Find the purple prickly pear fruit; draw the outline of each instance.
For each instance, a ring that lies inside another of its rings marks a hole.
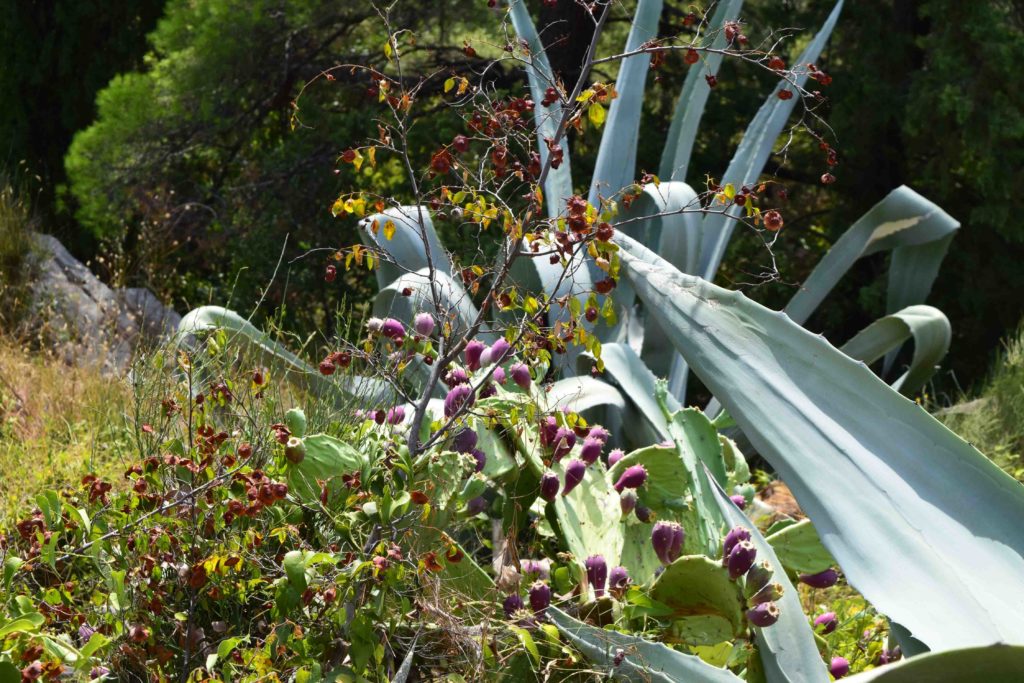
[[[553,444],[559,428],[555,416],[547,416],[541,421],[539,431],[540,440],[542,445],[547,447]]]
[[[730,530],[726,536],[723,545],[723,560],[727,560],[734,546],[741,541],[749,541],[751,538],[750,532],[744,527],[737,526]]]
[[[610,433],[602,426],[596,424],[588,433],[587,437],[598,440],[604,445],[610,437]]]
[[[522,574],[528,577],[533,577],[538,579],[547,580],[550,574],[550,562],[547,560],[526,559],[521,561],[520,565]]]
[[[779,600],[783,593],[783,588],[781,584],[777,583],[767,583],[753,594],[749,600],[750,604],[754,605],[766,602],[773,602]],[[747,581],[751,580],[749,571]],[[750,570],[754,571],[755,567]]]
[[[553,501],[557,496],[560,484],[558,475],[551,471],[547,471],[542,476],[540,483],[540,496],[545,500],[549,502]]]
[[[603,556],[599,555],[592,555],[586,559],[585,566],[587,577],[590,584],[594,589],[596,597],[600,597],[604,595],[606,585],[608,576],[608,569],[607,564]]]
[[[482,512],[486,509],[486,499],[481,496],[469,500],[466,505],[466,514],[471,517],[474,517]]]
[[[475,472],[479,472],[483,471],[484,467],[486,466],[487,458],[486,454],[480,449],[475,448],[471,450],[471,454],[476,461]]]
[[[616,463],[622,459],[625,455],[624,451],[620,449],[613,449],[608,455],[608,469],[612,468]]]
[[[417,314],[414,318],[413,326],[415,331],[421,336],[428,337],[432,334],[435,328],[435,323],[434,318],[430,313],[422,312]]]
[[[581,447],[579,457],[589,465],[595,463],[600,456],[603,446],[603,442],[595,438],[588,436]]]
[[[444,400],[444,412],[446,417],[452,417],[465,406],[471,406],[474,401],[472,388],[466,384],[461,384],[455,386],[450,389]]]
[[[630,583],[630,579],[628,571],[624,566],[617,566],[612,568],[609,574],[609,588],[613,591],[623,591]]]
[[[576,442],[576,435],[572,430],[565,427],[559,427],[557,430],[553,440],[553,459],[559,460],[571,451]]]
[[[473,340],[468,342],[464,350],[464,354],[467,368],[471,371],[477,371],[481,366],[481,355],[486,347],[483,343],[477,340]]]
[[[531,585],[528,597],[531,608],[537,614],[541,613],[550,605],[552,593],[550,586],[542,581],[536,581]]]
[[[680,556],[682,544],[685,534],[682,528],[677,522],[659,521],[653,526],[651,537],[654,550],[659,560],[664,565],[670,564]]]
[[[391,408],[387,412],[387,422],[392,425],[396,425],[402,423],[405,418],[405,410],[403,406],[396,406]]]
[[[469,382],[469,376],[465,369],[459,368],[454,368],[448,372],[444,379],[445,383],[450,387],[461,384],[465,384]]]
[[[513,614],[525,608],[522,598],[517,594],[509,594],[503,602],[503,608],[506,618],[512,618]]]
[[[732,549],[727,560],[727,567],[731,578],[736,579],[746,573],[753,565],[756,558],[756,549],[752,542],[743,540],[737,543]]]
[[[823,634],[829,634],[835,631],[838,625],[838,621],[835,612],[827,612],[820,615],[814,619],[815,630]]]
[[[637,496],[632,490],[628,490],[620,494],[620,505],[623,518],[627,517],[637,506]]]
[[[746,505],[746,499],[743,495],[737,494],[730,496],[731,501],[741,510],[745,509]]]
[[[507,356],[511,347],[508,341],[503,338],[500,338],[492,344],[488,350],[490,353],[490,362],[495,363],[501,363]]]
[[[564,496],[571,492],[583,479],[585,475],[587,464],[579,459],[573,458],[568,463],[566,467],[564,487],[561,494]]]
[[[747,597],[751,597],[767,586],[773,577],[773,573],[767,562],[761,562],[754,565],[748,572],[745,580],[744,593]]]
[[[884,649],[880,652],[876,658],[874,663],[879,666],[894,662],[900,659],[902,655],[900,647],[896,646],[892,650]]]
[[[807,585],[816,588],[827,588],[835,585],[838,580],[838,574],[834,569],[830,568],[815,574],[801,574],[798,579]]]
[[[639,503],[636,504],[635,513],[638,520],[644,523],[649,523],[652,519],[652,511],[647,507]]]
[[[625,488],[634,489],[638,488],[645,483],[647,476],[647,470],[641,465],[634,465],[627,468],[618,479],[614,486],[617,491],[621,493]]]
[[[751,624],[762,628],[770,626],[778,620],[780,613],[779,609],[774,602],[765,602],[756,605],[746,612],[747,619]]]
[[[836,679],[844,678],[850,672],[850,664],[844,657],[838,656],[831,659],[829,667],[829,673]]]
[[[397,320],[392,318],[388,318],[384,320],[380,330],[381,334],[395,341],[401,341],[405,336],[406,332],[403,324]]]
[[[488,398],[497,394],[497,390],[493,383],[488,382],[482,386],[480,390],[479,395],[481,399]]]
[[[531,382],[531,378],[529,369],[527,365],[518,361],[510,367],[510,373],[512,378],[516,385],[523,389],[529,389]]]
[[[495,383],[503,385],[507,382],[507,375],[504,369],[500,367],[496,367],[492,374],[492,379]]]
[[[471,453],[476,446],[478,440],[478,436],[475,430],[466,428],[456,434],[453,440],[453,447],[456,452],[465,453]]]

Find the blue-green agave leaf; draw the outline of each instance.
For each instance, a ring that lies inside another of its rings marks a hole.
[[[1024,681],[1024,646],[993,645],[986,647],[967,648],[936,653],[927,653],[857,674],[845,680],[851,683],[974,683],[984,681]]]
[[[659,174],[663,180],[685,180],[692,149],[711,89],[704,76],[716,75],[723,58],[722,53],[705,53],[702,61],[689,69],[677,102],[663,152]],[[713,40],[704,42],[714,49],[724,49],[727,43],[722,28],[727,22],[735,20],[743,4],[743,0],[722,0],[718,4],[705,31],[704,36],[714,36]],[[691,269],[679,268],[685,272],[694,273]]]
[[[915,404],[891,389],[864,365],[831,346],[824,338],[804,330],[785,314],[767,309],[741,295],[679,272],[638,243],[621,236],[623,270],[644,303],[656,315],[694,371],[720,401],[757,450],[782,476],[849,580],[870,602],[934,651],[999,642],[1024,643],[1024,528],[1018,523],[1024,514],[1024,487]]]
[[[633,183],[636,163],[636,152],[646,78],[650,64],[650,56],[644,52],[622,60],[616,84],[617,97],[612,103],[605,123],[591,184],[588,201],[596,207],[599,202],[599,196],[610,197]],[[625,48],[626,52],[636,50],[656,36],[663,3],[659,0],[639,0]]]
[[[452,266],[448,253],[443,247],[434,228],[429,210],[425,207],[404,206],[388,208],[382,213],[372,215],[363,219],[359,223],[361,241],[368,246],[374,247],[388,255],[391,259],[381,259],[376,269],[378,287],[383,288],[407,272],[414,272],[428,267],[431,263],[437,271],[451,276]],[[394,224],[395,229],[391,239],[387,239],[384,228],[389,221]],[[372,226],[375,222],[378,226],[375,233]]]
[[[752,121],[743,137],[720,184],[732,183],[738,187],[756,182],[762,172],[775,144],[799,98],[795,97],[788,100],[781,100],[777,94],[780,89],[792,88],[791,84],[783,79],[773,90]],[[700,267],[700,273],[706,280],[713,280],[723,257],[735,224],[733,219],[721,212],[705,216],[703,224],[704,235]],[[811,42],[794,63],[803,65],[816,62],[838,19],[844,0],[839,0],[824,24]],[[804,72],[795,79],[801,87],[808,77]],[[728,215],[738,215],[739,207],[732,206],[728,211]]]
[[[573,618],[554,606],[547,608],[548,617],[565,637],[594,665],[606,667],[608,673],[617,680],[634,681],[638,683],[677,683],[681,681],[696,683],[738,683],[742,680],[728,670],[712,666],[696,656],[683,653],[669,648],[664,645],[614,631],[595,628]],[[623,655],[621,662],[616,666],[614,662],[620,650]]]

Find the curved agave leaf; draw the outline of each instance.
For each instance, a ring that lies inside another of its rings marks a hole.
[[[872,374],[869,369],[802,328],[784,314],[768,310],[743,296],[681,273],[636,242],[622,236],[623,271],[703,382],[710,388],[760,453],[777,469],[815,525],[825,546],[838,560],[851,584],[878,608],[933,650],[1001,642],[1024,643],[1024,531],[1018,522],[1024,513],[1024,488],[968,444]]]
[[[421,270],[429,267],[427,250],[424,245],[424,234],[429,248],[430,261],[437,271],[451,276],[452,266],[448,253],[443,247],[434,228],[429,211],[426,207],[403,206],[389,208],[382,212],[363,219],[359,222],[361,240],[366,244],[379,249],[389,255],[394,263],[381,259],[376,270],[378,287],[383,288],[407,272]],[[395,227],[390,239],[386,235],[391,231],[385,227],[390,223]],[[372,229],[375,222],[378,226],[376,232]]]
[[[446,312],[454,334],[464,333],[476,319],[478,311],[471,298],[460,283],[445,273],[436,270],[434,281],[430,281],[430,272],[424,268],[415,272],[404,274],[383,288],[375,297],[373,310],[375,315],[383,317],[388,316],[411,323],[417,313],[424,311],[434,311],[433,292],[436,291],[441,303],[440,310]],[[490,343],[494,336],[485,331],[480,336],[481,340]],[[407,296],[402,294],[407,290],[411,290],[411,294]]]
[[[547,616],[575,647],[591,662],[608,668],[615,678],[640,683],[676,683],[681,680],[696,683],[738,683],[742,680],[728,670],[712,666],[696,656],[683,653],[644,639],[590,626],[571,617],[560,609],[551,606],[546,611]],[[623,655],[621,662],[615,664],[616,655],[621,651]]]
[[[851,683],[975,683],[979,681],[1011,681],[1024,679],[1024,647],[1016,646],[994,645],[987,647],[968,648],[937,653],[929,653],[863,672],[846,679]]]
[[[526,69],[532,98],[535,104],[534,111],[538,140],[537,148],[541,156],[542,164],[547,162],[548,151],[545,139],[554,139],[563,108],[546,108],[541,105],[547,87],[557,87],[549,61],[524,0],[509,0],[509,15],[516,33],[527,43],[530,53]],[[560,140],[564,151],[563,163],[557,169],[551,168],[545,180],[544,191],[549,218],[557,218],[566,200],[573,195],[569,149],[567,141],[564,137]]]
[[[891,386],[906,395],[912,395],[925,384],[934,372],[937,365],[948,352],[951,339],[951,326],[945,315],[939,310],[928,305],[910,306],[876,321],[860,332],[842,346],[841,350],[852,358],[869,364],[891,351],[900,348],[907,339],[914,338],[914,351],[909,369]]]
[[[633,183],[636,164],[636,151],[646,78],[651,58],[644,52],[622,60],[616,84],[617,97],[610,106],[596,161],[591,183],[588,201],[596,207],[599,203],[599,195],[610,196]],[[662,8],[662,0],[639,0],[625,48],[626,53],[637,49],[656,36]]]
[[[573,376],[554,382],[547,391],[544,401],[551,409],[568,406],[576,412],[581,412],[598,407],[609,406],[620,411],[625,408],[625,402],[621,394],[615,387],[594,378],[586,376]]]
[[[717,74],[724,55],[717,53],[705,53],[702,65],[693,65],[688,72],[679,96],[664,148],[659,173],[662,179],[685,180],[689,162],[698,127],[711,90],[704,76]],[[744,0],[722,0],[718,5],[707,27],[705,35],[715,34],[710,46],[715,49],[726,48],[726,40],[722,28],[726,22],[736,20]],[[694,273],[691,269],[679,268],[685,272]]]
[[[713,492],[713,497],[722,515],[730,527],[741,526],[749,531],[758,554],[758,561],[767,560],[773,571],[773,581],[783,585],[783,595],[776,602],[780,611],[779,620],[769,628],[755,628],[755,635],[761,660],[768,683],[806,683],[827,682],[829,678],[817,647],[813,633],[802,608],[798,592],[786,574],[785,570],[774,549],[757,528],[735,505],[724,491],[705,470],[704,476]]]
[[[723,186],[728,183],[739,186],[756,182],[762,171],[798,99],[780,100],[777,94],[779,90],[792,87],[787,81],[781,81],[768,97],[748,127],[721,182]],[[723,257],[735,224],[729,215],[737,215],[739,207],[732,206],[726,214],[711,214],[704,218],[702,250],[699,274],[707,280],[713,280]],[[839,0],[824,24],[814,38],[795,63],[804,64],[816,62],[838,19],[844,0]],[[808,76],[805,72],[794,80],[802,86]]]
[[[347,376],[328,378],[320,374],[316,369],[235,312],[219,306],[204,306],[191,311],[181,319],[175,338],[175,343],[180,345],[191,335],[202,332],[224,329],[258,349],[269,361],[278,360],[284,364],[289,379],[308,389],[327,394],[336,394],[339,400],[359,399],[368,403],[385,403],[393,400],[395,392],[389,384],[376,378],[359,376]]]

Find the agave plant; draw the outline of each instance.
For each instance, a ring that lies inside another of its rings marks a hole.
[[[768,310],[742,295],[711,285],[733,231],[735,209],[703,213],[685,177],[700,118],[721,56],[709,51],[702,72],[692,68],[683,85],[660,167],[661,181],[640,187],[632,206],[617,217],[622,280],[613,297],[616,324],[596,327],[603,378],[591,378],[586,357],[559,364],[548,401],[580,410],[602,408],[633,427],[624,437],[634,446],[670,440],[682,458],[686,488],[700,512],[691,519],[690,536],[707,552],[719,544],[722,527],[746,526],[759,556],[782,568],[772,545],[736,508],[723,486],[734,485],[720,455],[704,458],[692,443],[694,425],[680,426],[687,375],[692,369],[715,397],[692,421],[706,428],[723,409],[758,452],[782,475],[852,585],[891,619],[904,653],[963,649],[964,661],[973,661],[993,643],[1024,643],[1024,532],[1016,521],[1024,512],[1024,489],[908,398],[926,382],[950,344],[950,327],[943,313],[923,304],[959,223],[910,188],[900,186],[857,221],[828,252],[782,312]],[[479,317],[435,231],[427,207],[401,207],[365,219],[363,238],[386,257],[376,272],[381,289],[373,307],[377,315],[413,322],[415,314],[439,305],[454,314],[454,332],[471,329]],[[589,189],[589,204],[632,184],[648,55],[642,49],[656,34],[662,0],[639,0],[621,65]],[[801,327],[858,257],[891,250],[886,315],[838,348]],[[767,680],[829,680],[794,591],[787,590],[778,624],[757,634]],[[780,89],[802,84],[807,74],[795,72],[772,91],[750,125],[721,181],[723,186],[756,183],[796,102],[778,97]],[[516,261],[516,285],[554,297],[587,297],[597,272],[583,253],[570,271],[535,258]],[[666,680],[732,680],[736,676],[679,653],[622,636],[623,644],[646,652],[648,664],[630,663],[629,676],[646,677],[659,670]],[[545,137],[561,144],[565,161],[547,175],[543,186],[548,217],[557,218],[574,192],[568,148],[550,117],[536,114],[540,154],[546,157]],[[554,77],[523,0],[510,0],[508,16],[529,50],[525,68],[537,102]],[[615,464],[604,478],[584,473],[583,485],[555,503],[575,516],[589,504],[572,495],[604,497],[619,504],[615,484],[627,468],[656,457],[640,449]],[[579,560],[607,545],[606,556],[636,563],[637,556],[623,551],[629,528],[588,525],[587,538],[566,536]],[[551,608],[553,622],[590,657],[610,664],[615,640]],[[865,365],[883,358],[882,375],[891,373],[896,351],[912,338],[913,360],[900,376],[886,384]],[[840,14],[841,0],[796,63],[815,63]],[[200,308],[182,322],[184,332],[219,326],[228,312]],[[741,0],[720,1],[709,24],[716,30],[737,17]],[[912,676],[946,656],[940,654],[902,665]],[[236,329],[273,351],[255,329],[234,318]],[[479,333],[493,341],[503,326],[499,318]],[[374,222],[394,225],[387,237],[368,229]],[[1013,647],[999,656],[1019,664],[1022,650]],[[658,556],[653,551],[636,572],[650,572]],[[657,376],[669,379],[659,404]],[[723,41],[723,31],[709,30],[709,41]]]

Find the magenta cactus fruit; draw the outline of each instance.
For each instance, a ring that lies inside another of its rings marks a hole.
[[[882,666],[897,661],[902,657],[902,653],[900,647],[896,646],[892,650],[884,649],[879,653],[875,659],[876,666]]]
[[[428,338],[433,332],[435,328],[435,321],[433,316],[430,313],[422,312],[414,316],[413,327],[417,334]]]
[[[511,348],[509,342],[503,338],[500,338],[492,344],[488,350],[490,353],[490,362],[495,363],[501,363],[507,356]]]
[[[626,455],[622,449],[613,449],[608,455],[607,461],[608,463],[608,468],[612,468],[616,463],[622,459]]]
[[[746,573],[753,565],[756,558],[756,548],[750,541],[740,540],[731,550],[726,563],[731,578],[736,579]]]
[[[765,602],[756,605],[746,612],[746,616],[748,620],[752,625],[763,628],[773,625],[778,620],[780,613],[778,606],[773,602]]]
[[[833,612],[827,612],[820,615],[814,619],[815,630],[823,634],[829,634],[835,631],[838,625],[838,620],[836,614]]]
[[[592,555],[586,559],[584,564],[586,571],[588,581],[593,588],[597,597],[603,596],[605,591],[608,575],[608,569],[607,564],[603,556],[599,555]]]
[[[723,561],[728,558],[734,546],[741,541],[749,541],[751,537],[749,530],[738,525],[729,531],[723,543]]]
[[[385,318],[380,329],[381,334],[395,341],[400,341],[405,338],[406,331],[404,325],[399,321],[393,318]]]
[[[487,459],[485,452],[477,448],[471,450],[471,454],[476,461],[475,472],[481,472],[486,465]]]
[[[606,443],[610,437],[610,433],[603,426],[597,425],[590,429],[587,435],[587,438],[599,440],[602,444],[602,445]]]
[[[496,367],[492,374],[492,379],[495,383],[503,385],[507,382],[507,375],[505,370],[501,367]]]
[[[634,465],[625,469],[614,486],[616,490],[621,493],[624,489],[637,489],[645,483],[647,476],[647,470],[641,465]]]
[[[589,435],[584,441],[579,454],[580,458],[589,465],[595,463],[600,456],[603,449],[604,442]]]
[[[767,585],[773,577],[773,573],[767,562],[761,562],[754,565],[747,573],[745,581],[744,591],[745,595],[749,597],[755,594]]]
[[[469,382],[470,379],[468,373],[463,368],[454,368],[447,373],[444,379],[445,384],[451,387],[461,384],[465,384]]]
[[[550,561],[545,559],[540,560],[528,559],[520,561],[521,572],[524,576],[539,579],[548,580],[550,573]]]
[[[783,594],[783,588],[781,584],[777,583],[766,583],[750,597],[749,601],[751,605],[760,604],[766,602],[773,602],[779,600]],[[749,583],[750,579],[750,572],[748,572],[747,582]],[[749,571],[755,571],[756,566]]]
[[[628,516],[637,506],[637,497],[634,491],[630,490],[626,490],[620,494],[620,504],[622,516],[624,518]]]
[[[629,585],[631,580],[627,568],[623,566],[616,566],[610,570],[608,584],[610,590],[617,591],[622,591]]]
[[[404,421],[406,416],[405,409],[403,406],[396,406],[391,408],[387,412],[387,422],[392,425],[400,424]]]
[[[552,471],[547,471],[542,475],[540,483],[540,496],[545,500],[549,502],[553,501],[557,496],[560,485],[559,476]]]
[[[465,345],[464,354],[467,368],[471,371],[477,371],[481,366],[480,358],[482,353],[486,347],[483,343],[477,340],[472,340]]]
[[[839,656],[832,658],[829,667],[829,672],[836,680],[844,677],[849,674],[850,668],[849,662],[844,657]]]
[[[514,383],[524,390],[529,389],[531,382],[531,378],[529,368],[527,365],[521,362],[517,362],[510,366],[510,373]]]
[[[465,453],[471,453],[476,446],[478,441],[478,435],[474,429],[464,428],[457,433],[453,440],[453,448],[456,452]]]
[[[445,417],[451,417],[460,411],[463,407],[472,405],[474,401],[472,388],[468,385],[464,384],[454,386],[450,389],[444,400],[444,409]]]
[[[547,416],[540,422],[539,433],[541,444],[547,447],[553,444],[559,428],[555,416]]]
[[[553,459],[559,460],[571,451],[576,442],[576,435],[572,430],[565,427],[559,427],[556,431],[552,442],[553,450]]]
[[[838,580],[838,574],[832,567],[821,572],[814,574],[801,574],[798,579],[805,584],[815,588],[827,588],[836,584]]]
[[[511,618],[517,612],[524,609],[524,603],[521,597],[517,594],[511,594],[507,596],[503,602],[503,608],[506,618]]]
[[[536,614],[540,614],[550,605],[552,593],[550,586],[542,581],[536,581],[531,586],[528,595],[529,602],[532,609]]]
[[[637,503],[635,510],[635,513],[638,520],[644,523],[648,523],[652,520],[653,514],[650,509],[642,504]]]
[[[654,550],[659,560],[665,565],[671,564],[681,555],[685,534],[682,526],[675,522],[661,521],[655,524],[652,530],[651,539]]]
[[[730,496],[731,501],[741,510],[745,509],[746,505],[746,498],[742,495],[736,494]]]
[[[564,487],[562,491],[563,496],[567,495],[582,482],[586,472],[587,464],[576,458],[572,458],[566,466]]]
[[[466,512],[469,517],[474,517],[482,512],[486,509],[486,499],[481,496],[469,500],[466,505]]]
[[[496,395],[497,391],[495,385],[491,382],[487,382],[480,388],[479,393],[479,398],[484,399]]]

